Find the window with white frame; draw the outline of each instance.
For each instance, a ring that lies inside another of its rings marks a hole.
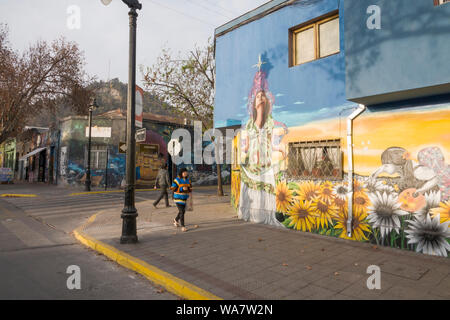
[[[90,168],[91,170],[96,169],[104,169],[106,168],[107,156],[107,146],[97,145],[92,145],[91,148],[91,159]],[[88,156],[87,157],[88,153],[87,147],[86,145],[85,154],[85,166],[87,166]]]

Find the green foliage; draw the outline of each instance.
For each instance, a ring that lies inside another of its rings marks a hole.
[[[287,228],[292,229],[293,227],[294,226],[289,226],[289,225],[292,221],[290,217],[288,218],[287,218],[281,223]]]
[[[289,183],[288,184],[288,188],[291,190],[299,190],[299,185],[297,183],[291,182]]]
[[[281,181],[282,183],[283,179],[284,175],[282,171],[278,172],[278,173],[275,178],[276,184],[277,186]]]

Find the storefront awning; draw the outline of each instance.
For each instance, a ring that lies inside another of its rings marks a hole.
[[[18,160],[22,160],[20,161],[27,159],[27,158],[36,154],[40,152],[45,149],[47,148],[43,147],[42,148],[38,148],[29,153],[24,156],[23,156]]]

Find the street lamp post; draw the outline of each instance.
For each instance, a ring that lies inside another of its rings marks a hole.
[[[98,107],[96,100],[97,99],[93,99],[93,101],[89,106],[89,117],[88,124],[89,122],[88,137],[88,142],[87,163],[86,176],[85,185],[85,191],[91,191],[91,137],[92,119],[92,115],[93,109]]]
[[[127,137],[126,142],[127,146],[126,157],[126,177],[125,200],[124,207],[122,211],[121,217],[123,221],[122,226],[122,234],[119,242],[123,244],[130,243],[134,243],[138,242],[136,220],[138,215],[135,206],[135,149],[136,145],[135,138],[135,99],[136,77],[136,21],[138,15],[136,11],[141,9],[142,5],[136,0],[122,0],[130,9],[129,14],[129,24],[130,28],[129,33],[129,71],[128,82],[127,105]]]

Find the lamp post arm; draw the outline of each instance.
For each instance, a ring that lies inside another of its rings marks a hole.
[[[143,9],[142,8],[142,4],[137,0],[122,0],[130,9],[139,10]]]

